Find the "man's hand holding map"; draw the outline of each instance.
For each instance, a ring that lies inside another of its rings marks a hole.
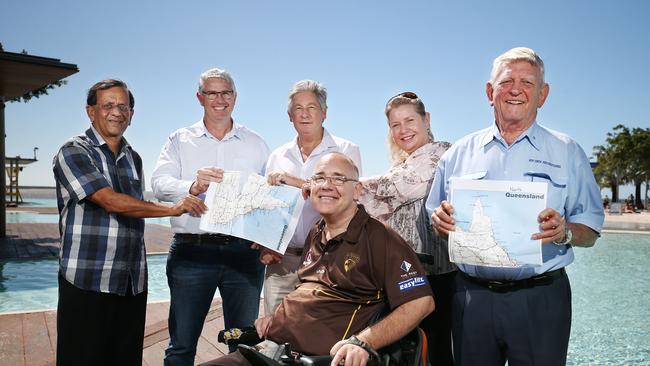
[[[272,186],[268,184],[266,178],[256,174],[247,174],[236,171],[224,171],[221,183],[211,182],[207,192],[205,202],[209,210],[202,216],[200,226],[201,230],[225,234],[243,238],[251,241],[283,254],[293,234],[301,212],[303,203],[300,190],[296,188],[287,186]]]
[[[451,262],[493,267],[515,267],[526,264],[531,265],[542,265],[541,240],[533,240],[530,236],[540,231],[537,217],[546,208],[547,184],[538,182],[451,179],[449,197],[454,210],[455,230],[449,232],[449,253]]]

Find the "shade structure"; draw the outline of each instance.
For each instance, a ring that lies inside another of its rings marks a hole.
[[[5,155],[5,120],[4,116],[5,102],[10,99],[21,96],[27,93],[41,88],[78,72],[78,68],[75,64],[63,63],[58,59],[30,55],[22,53],[13,53],[0,50],[0,166],[3,170],[6,166]],[[6,237],[6,177],[4,171],[0,176],[0,237]]]

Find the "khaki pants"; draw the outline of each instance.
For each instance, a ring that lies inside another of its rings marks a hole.
[[[300,262],[301,257],[290,253],[285,253],[282,262],[267,266],[264,285],[264,307],[266,316],[273,315],[275,311],[285,296],[294,290],[299,283],[297,272]]]

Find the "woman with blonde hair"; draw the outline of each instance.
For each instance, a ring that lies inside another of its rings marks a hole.
[[[453,280],[456,268],[449,260],[446,241],[434,233],[424,204],[431,186],[439,159],[450,146],[448,142],[434,140],[430,127],[430,116],[420,98],[414,92],[404,92],[390,98],[384,110],[388,121],[388,144],[392,165],[384,175],[361,179],[364,189],[360,201],[368,213],[397,231],[418,255],[427,272],[429,282],[434,293],[435,303],[435,311],[424,320],[420,325],[426,332],[429,342],[429,355],[434,365],[452,365],[451,344],[451,304]]]

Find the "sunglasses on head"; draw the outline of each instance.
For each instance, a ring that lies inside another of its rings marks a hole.
[[[418,99],[419,97],[413,92],[407,91],[398,94],[394,96],[389,99],[386,105],[388,106],[392,100],[396,99],[394,98],[403,97],[409,99]]]

